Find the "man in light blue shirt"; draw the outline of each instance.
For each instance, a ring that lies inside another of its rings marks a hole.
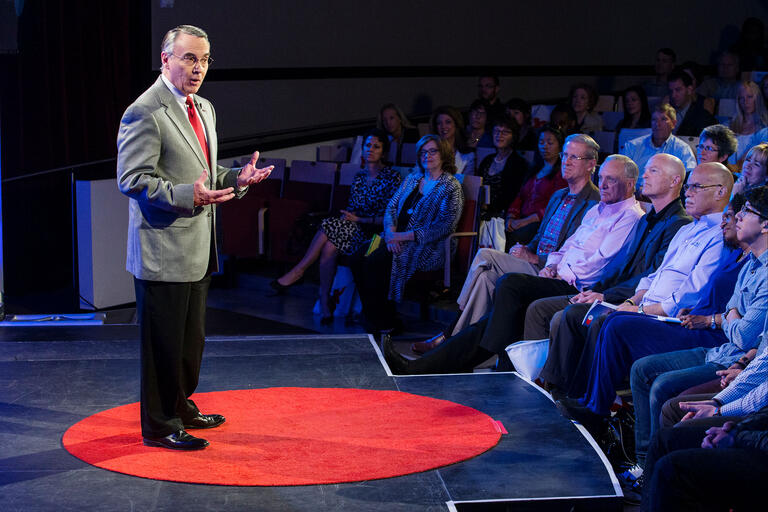
[[[682,161],[687,171],[691,171],[696,165],[696,158],[689,145],[679,138],[672,134],[677,122],[676,110],[668,104],[661,104],[654,110],[651,120],[651,134],[634,139],[628,142],[621,148],[620,153],[629,157],[637,164],[639,168],[643,169],[650,158],[656,154],[663,153],[674,155]],[[637,191],[642,191],[642,176],[635,187]]]

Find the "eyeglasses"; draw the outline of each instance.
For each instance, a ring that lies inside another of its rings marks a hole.
[[[690,190],[693,195],[704,189],[715,187],[721,187],[724,185],[720,184],[707,185],[703,185],[696,183],[691,184],[687,184],[683,186],[683,192],[685,193]]]
[[[494,128],[493,130],[493,134],[495,135],[499,135],[508,136],[513,134],[513,132],[509,130],[503,129],[498,129]]]
[[[560,155],[561,160],[567,161],[571,161],[575,160],[579,161],[584,160],[590,160],[594,159],[590,156],[579,156],[562,152],[558,154]]]
[[[696,145],[697,150],[702,151],[700,150],[705,150],[708,152],[719,152],[719,148],[713,146],[700,144]]]
[[[199,63],[202,67],[206,68],[212,64],[214,58],[208,57],[198,58],[197,56],[188,53],[183,56],[179,56],[175,54],[171,54],[183,62],[187,66],[193,67]]]
[[[740,213],[742,217],[748,213],[751,213],[763,219],[768,220],[768,216],[764,215],[761,213],[751,208],[746,205],[744,205],[740,211],[738,212]]]
[[[418,152],[418,156],[419,158],[423,158],[426,156],[434,156],[438,154],[439,153],[439,149],[428,149],[426,150],[422,150]]]

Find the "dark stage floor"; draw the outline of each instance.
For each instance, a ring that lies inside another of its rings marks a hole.
[[[277,336],[214,335],[209,338],[198,391],[290,386],[392,389],[453,401],[476,408],[501,421],[508,432],[495,448],[471,460],[435,470],[395,478],[347,484],[294,487],[236,487],[197,485],[142,479],[95,468],[69,455],[61,446],[61,436],[70,425],[96,412],[138,400],[139,377],[137,341],[129,326],[104,326],[61,331],[59,336],[41,335],[40,328],[16,328],[14,336],[4,336],[0,342],[0,486],[4,510],[60,511],[65,510],[297,510],[387,510],[572,510],[569,501],[583,504],[577,510],[622,510],[613,477],[595,448],[572,423],[562,418],[544,393],[512,373],[403,377],[391,377],[370,337],[363,334],[292,334]]]

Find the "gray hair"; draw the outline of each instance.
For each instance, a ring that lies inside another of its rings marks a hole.
[[[578,133],[570,135],[566,138],[563,147],[570,142],[574,142],[583,144],[587,146],[588,148],[589,157],[597,161],[600,148],[599,144],[591,137],[585,134]]]
[[[161,52],[168,54],[172,54],[176,38],[181,32],[192,36],[204,38],[210,45],[207,33],[205,31],[198,27],[190,25],[179,25],[166,33],[161,44]]]
[[[612,154],[605,159],[604,164],[614,160],[618,161],[622,163],[624,167],[625,177],[633,181],[633,183],[636,183],[639,175],[639,170],[637,164],[630,158],[624,155],[618,154]]]
[[[700,140],[709,139],[719,147],[718,157],[728,156],[729,157],[737,151],[738,141],[733,131],[724,125],[720,124],[716,124],[704,128],[700,135]]]

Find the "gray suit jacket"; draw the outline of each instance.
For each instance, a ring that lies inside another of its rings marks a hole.
[[[213,232],[215,209],[212,205],[194,207],[193,184],[205,168],[209,170],[209,189],[236,187],[238,171],[217,166],[217,141],[215,123],[215,112],[209,101],[195,95],[194,99],[206,130],[212,166],[208,165],[186,113],[159,76],[157,81],[126,110],[122,118],[118,138],[117,178],[119,189],[129,197],[129,224],[126,269],[141,280],[176,282],[193,282],[202,279],[209,267],[216,270],[215,236]],[[244,190],[237,193],[244,196]]]

